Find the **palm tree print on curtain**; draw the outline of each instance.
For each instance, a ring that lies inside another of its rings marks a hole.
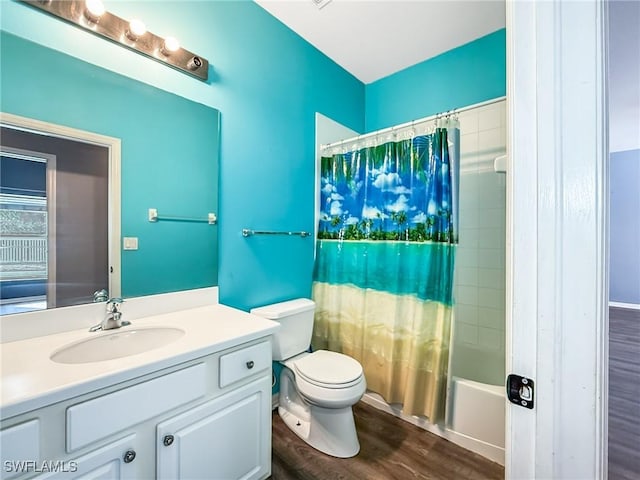
[[[321,158],[321,210],[312,296],[317,304],[313,340],[313,349],[326,349],[348,354],[362,363],[369,389],[383,396],[388,403],[402,403],[404,413],[422,415],[435,422],[443,418],[453,299],[452,295],[455,245],[458,237],[457,225],[458,157],[459,129],[449,124],[448,128],[436,128],[433,133]]]

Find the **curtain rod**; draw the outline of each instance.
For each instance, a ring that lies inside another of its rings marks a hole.
[[[372,132],[360,135],[328,144],[320,145],[320,149],[325,149],[343,145],[347,142],[358,141],[366,138],[400,130],[404,128],[412,127],[427,122],[432,121],[439,117],[445,116],[448,114],[458,114],[470,110],[486,106],[506,100],[506,96],[502,96],[486,101],[478,103],[461,108],[451,110],[401,124],[391,127],[389,127]]]

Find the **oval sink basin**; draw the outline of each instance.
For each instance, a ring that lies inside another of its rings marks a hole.
[[[150,328],[140,328],[115,332],[71,343],[53,352],[50,357],[52,361],[65,364],[78,364],[103,361],[124,357],[141,353],[164,346],[182,337],[185,333],[182,329],[167,327],[152,327]]]

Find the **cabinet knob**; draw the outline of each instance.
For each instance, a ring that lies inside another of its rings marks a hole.
[[[254,361],[249,361],[245,363],[247,364],[246,365],[248,369],[252,369],[254,366]]]
[[[126,451],[123,457],[124,462],[126,463],[130,463],[134,460],[136,456],[136,452],[133,450],[130,450]]]
[[[163,442],[164,446],[170,446],[174,441],[174,436],[172,435],[166,435],[165,437],[164,435]]]

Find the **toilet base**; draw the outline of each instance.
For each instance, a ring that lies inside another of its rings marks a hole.
[[[295,389],[291,373],[286,368],[281,375],[281,381],[278,413],[288,428],[308,444],[319,451],[338,458],[349,458],[358,454],[360,446],[357,436],[354,418],[351,406],[340,408],[325,408],[306,402]]]
[[[307,419],[302,418],[286,410],[282,407],[278,407],[278,413],[288,428],[308,444],[319,451],[338,458],[349,458],[358,454],[360,449],[351,407],[339,409],[325,409],[320,407],[310,406],[311,412]]]

